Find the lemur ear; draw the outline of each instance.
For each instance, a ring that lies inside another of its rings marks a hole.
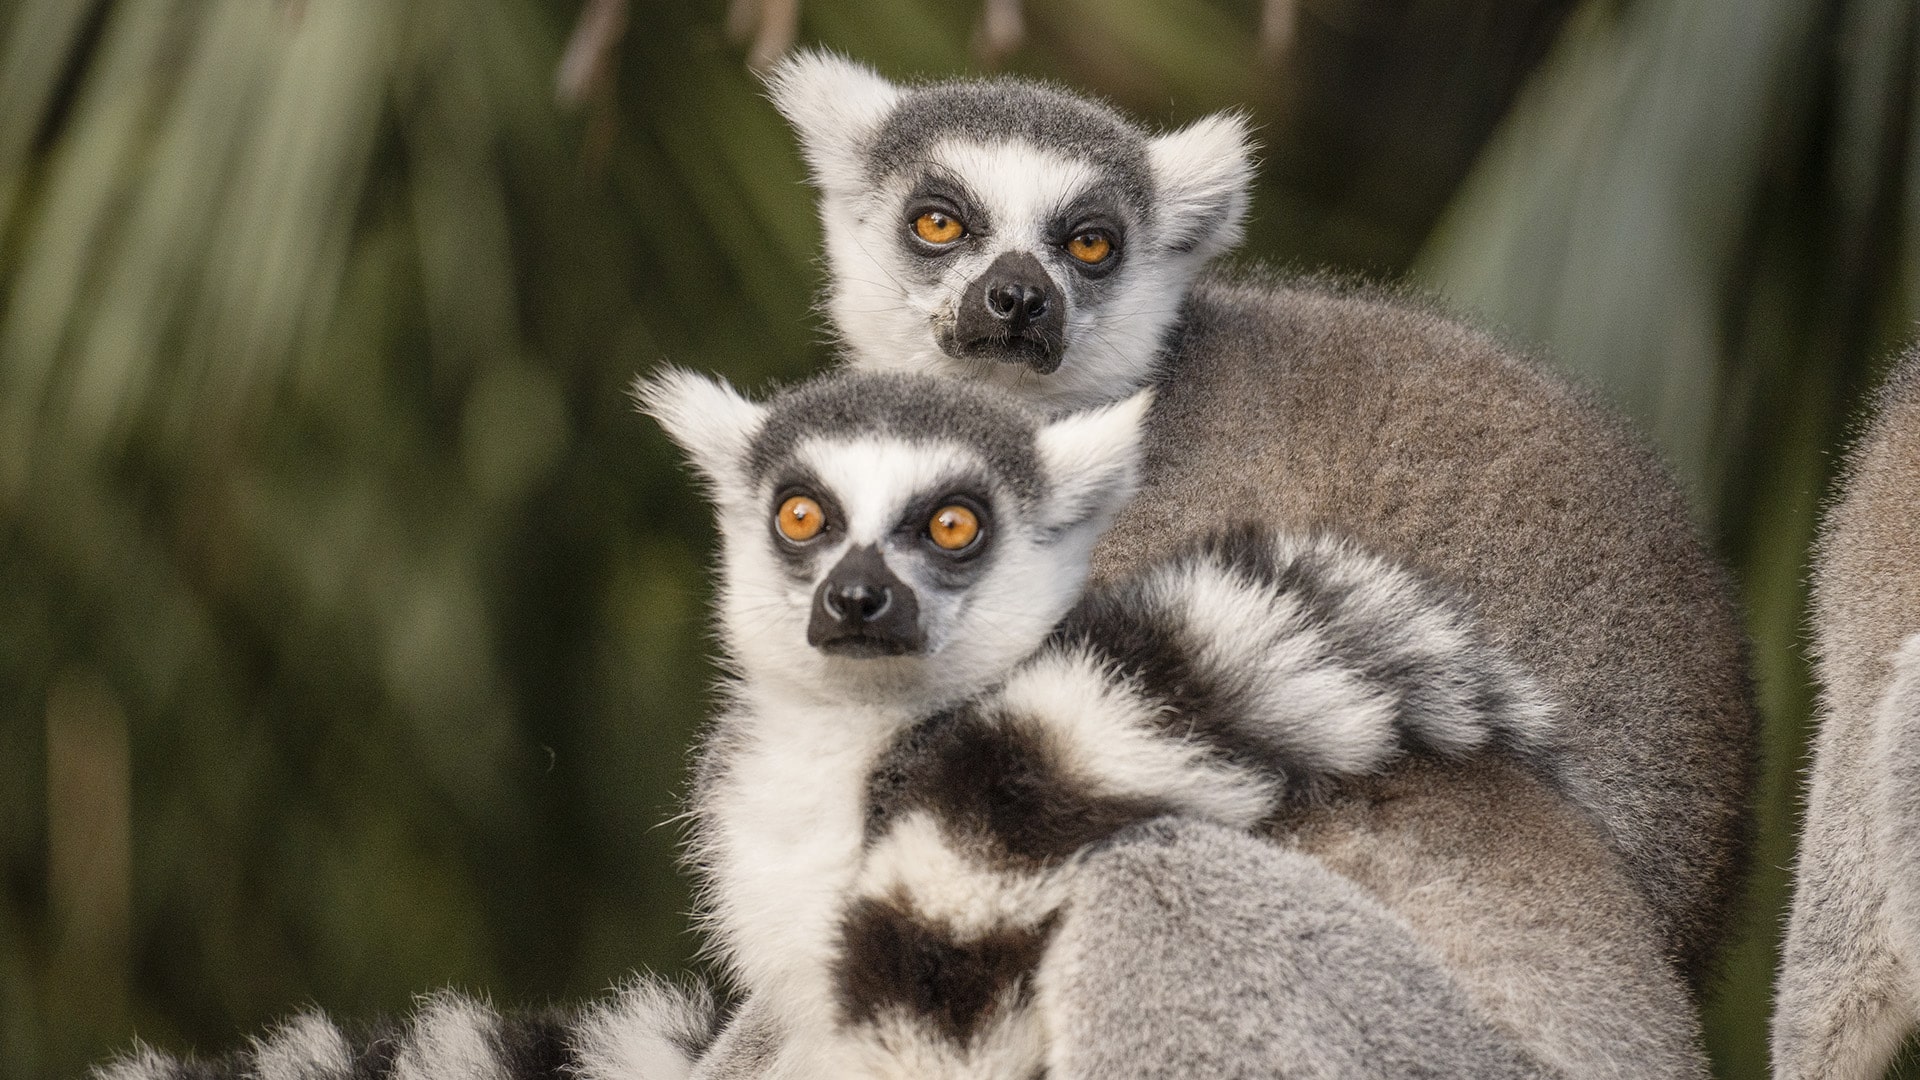
[[[744,397],[722,380],[670,366],[651,376],[637,377],[630,391],[639,410],[659,422],[669,436],[687,453],[690,463],[717,488],[725,488],[741,476],[748,447],[764,421],[767,410]]]
[[[1239,243],[1254,175],[1254,149],[1246,115],[1232,111],[1213,114],[1178,130],[1150,139],[1149,154],[1157,185],[1157,209],[1169,226],[1168,246],[1174,251],[1203,262]]]
[[[1102,529],[1138,489],[1143,422],[1154,396],[1150,388],[1112,405],[1068,415],[1043,426],[1037,436],[1037,449],[1051,486],[1048,528],[1063,531],[1089,524]]]
[[[815,184],[828,194],[850,194],[870,187],[861,152],[863,143],[892,111],[902,91],[869,67],[825,50],[801,50],[784,59],[771,70],[766,80],[773,104],[795,129]]]

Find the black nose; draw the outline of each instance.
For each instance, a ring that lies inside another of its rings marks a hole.
[[[835,583],[828,580],[821,587],[820,601],[827,614],[836,622],[869,623],[891,607],[892,589],[884,585],[877,586],[864,583]]]
[[[1047,290],[1040,286],[1021,281],[1010,281],[991,286],[986,291],[986,302],[991,314],[1007,323],[1009,333],[1017,334],[1023,332],[1029,324],[1044,317],[1048,302]]]
[[[860,657],[893,656],[919,652],[925,648],[925,637],[918,618],[917,603],[912,588],[892,573],[876,546],[866,545],[848,551],[817,587],[807,635],[810,644],[829,654]]]
[[[1057,369],[1064,353],[1067,300],[1041,262],[1030,252],[1007,251],[995,258],[962,295],[951,330],[942,332],[940,346],[952,356],[1021,364],[1045,375]]]

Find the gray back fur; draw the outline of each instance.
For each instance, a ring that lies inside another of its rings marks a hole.
[[[1216,278],[1197,284],[1159,380],[1159,398],[1149,419],[1145,482],[1126,519],[1096,553],[1095,577],[1123,572],[1226,520],[1254,518],[1292,528],[1337,530],[1460,589],[1502,643],[1534,671],[1563,705],[1565,793],[1594,813],[1650,905],[1667,955],[1697,982],[1733,919],[1754,769],[1754,722],[1743,638],[1725,574],[1700,543],[1682,498],[1652,453],[1604,409],[1481,333],[1404,303],[1319,286]]]
[[[1216,826],[1167,818],[1139,830],[1091,860],[1079,881],[1055,947],[1055,983],[1044,987],[1072,1078],[1132,1080],[1295,1078],[1322,1080],[1386,1080],[1413,1076],[1507,1080],[1554,1076],[1475,1011],[1431,950],[1410,936],[1395,916],[1360,888],[1310,857]]]
[[[1815,552],[1812,615],[1817,674],[1821,689],[1818,735],[1773,1025],[1774,1075],[1784,1078],[1862,1078],[1878,1076],[1920,1017],[1920,724],[1920,353],[1913,353],[1896,369],[1877,398],[1872,421],[1850,456]]]
[[[1397,917],[1450,975],[1474,1008],[1532,1058],[1567,1076],[1611,1080],[1704,1080],[1708,1072],[1686,986],[1663,956],[1664,943],[1645,901],[1595,822],[1527,770],[1492,757],[1459,764],[1415,760],[1326,804],[1285,839],[1355,884]]]
[[[1876,399],[1871,422],[1847,461],[1838,498],[1827,516],[1816,551],[1813,576],[1813,629],[1824,702],[1829,713],[1862,716],[1870,712],[1887,683],[1893,656],[1905,638],[1920,628],[1920,432],[1920,351],[1908,355],[1891,373]]]

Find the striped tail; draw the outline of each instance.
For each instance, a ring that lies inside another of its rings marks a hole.
[[[1513,752],[1553,778],[1558,732],[1552,700],[1524,669],[1490,638],[1465,599],[1343,538],[1282,533],[1245,524],[1213,535],[1192,549],[1129,580],[1091,593],[1056,632],[1055,645],[1077,647],[1104,661],[1166,707],[1166,715],[1192,735],[1227,750],[1232,759],[1265,769],[1289,791],[1309,791],[1329,779],[1371,773],[1409,752],[1455,757],[1486,750]]]
[[[694,1062],[714,1038],[723,1018],[707,991],[638,978],[608,998],[580,1008],[500,1013],[484,1002],[449,990],[430,995],[406,1021],[346,1029],[319,1012],[307,1012],[285,1021],[244,1049],[212,1060],[177,1059],[144,1046],[91,1072],[97,1080],[468,1080],[687,1080]]]

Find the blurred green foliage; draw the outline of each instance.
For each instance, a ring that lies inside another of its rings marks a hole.
[[[755,384],[812,370],[828,358],[811,199],[787,131],[761,96],[719,5],[632,0],[614,58],[571,107],[555,104],[555,72],[580,8],[570,0],[16,0],[0,14],[0,1073],[68,1077],[131,1040],[215,1050],[304,1002],[362,1016],[450,982],[519,1002],[595,993],[634,968],[680,969],[693,951],[670,819],[705,696],[708,522],[665,441],[627,410],[624,383],[665,358]],[[1710,1019],[1723,1076],[1763,1076],[1766,996],[1810,692],[1799,652],[1805,548],[1850,408],[1916,314],[1916,11],[1901,0],[1486,0],[1447,6],[1392,0],[1030,0],[1008,66],[1089,89],[1158,124],[1243,105],[1262,123],[1265,161],[1246,258],[1424,281],[1601,385],[1658,437],[1746,588],[1767,723],[1767,778],[1751,921]],[[976,5],[941,0],[805,0],[797,37],[846,50],[899,77],[976,70]]]

